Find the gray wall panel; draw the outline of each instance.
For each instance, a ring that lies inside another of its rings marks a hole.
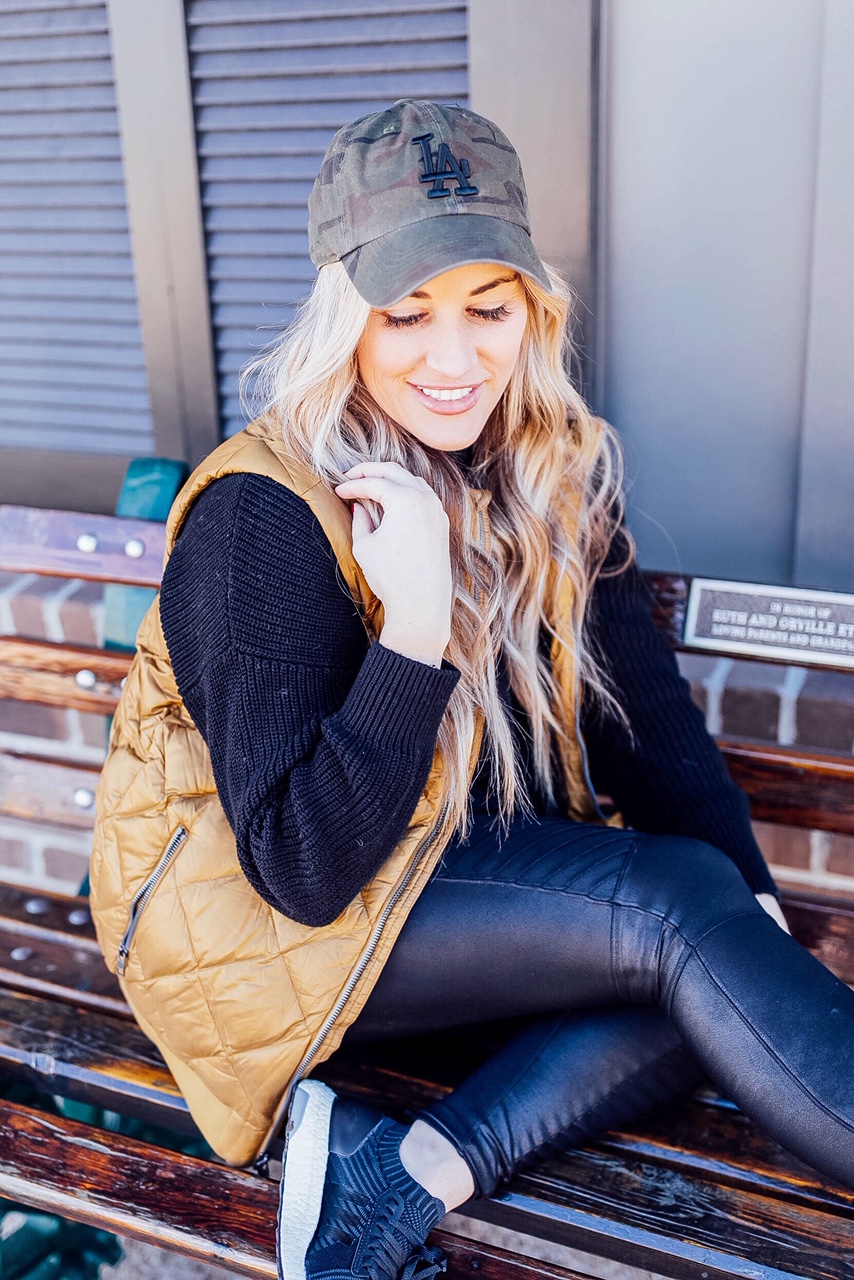
[[[795,578],[798,583],[854,592],[854,75],[854,7],[849,0],[828,0],[817,178],[814,247],[796,547]]]
[[[190,0],[186,10],[208,262],[208,272],[224,433],[232,434],[246,422],[237,400],[237,374],[242,365],[292,319],[295,303],[306,293],[316,273],[307,256],[307,197],[324,151],[335,130],[352,119],[406,96],[421,96],[466,104],[468,96],[466,4],[457,0],[367,4],[362,0],[302,0],[287,6],[276,0]]]
[[[152,431],[130,247],[107,18],[104,4],[0,0],[0,448],[13,449],[25,442],[29,449],[122,455],[151,453]]]
[[[783,583],[791,580],[811,264],[824,5],[813,0],[711,0],[686,5],[679,0],[615,0],[610,7],[606,118],[604,411],[623,433],[634,484],[631,520],[645,565]]]

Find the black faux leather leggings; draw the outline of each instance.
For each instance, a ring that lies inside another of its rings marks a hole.
[[[737,868],[724,854],[699,841],[584,825],[560,819],[517,819],[503,845],[481,813],[467,844],[453,844],[413,909],[374,990],[345,1040],[375,1040],[520,1015],[539,1015],[451,1094],[430,1106],[421,1117],[450,1138],[470,1166],[479,1195],[490,1194],[518,1165],[545,1150],[573,1145],[598,1130],[622,1123],[687,1090],[704,1074],[781,1144],[818,1169],[854,1188],[854,993],[787,935],[759,905]]]

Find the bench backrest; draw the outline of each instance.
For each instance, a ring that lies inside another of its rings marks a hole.
[[[130,663],[134,632],[161,578],[165,516],[184,475],[182,464],[159,460],[140,460],[133,464],[117,516],[110,517],[0,505],[0,571],[47,575],[113,584],[107,606],[107,635],[104,649],[0,635],[0,696],[106,714],[113,712]],[[760,820],[854,835],[854,758],[760,743],[724,740],[720,744],[731,772],[750,797],[753,816]],[[676,649],[686,649],[683,624],[691,579],[678,575],[651,573],[645,575],[655,600],[655,621]],[[0,754],[0,810],[30,817],[30,806],[25,802],[27,758]],[[60,804],[58,813],[43,814],[48,820],[63,821],[69,806]],[[792,653],[792,665],[817,666],[800,653]],[[138,519],[140,511],[156,512],[156,519]],[[822,670],[848,669],[823,661]]]

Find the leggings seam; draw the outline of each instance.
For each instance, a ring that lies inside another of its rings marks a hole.
[[[847,1132],[854,1134],[854,1127],[848,1119],[825,1104],[810,1089],[806,1087],[798,1075],[781,1057],[768,1041],[745,1016],[739,1005],[722,983],[712,972],[692,943],[685,944],[693,951],[695,957],[712,983],[754,1038],[765,1048],[771,1058],[793,1083],[802,1095],[827,1116],[843,1126]],[[676,981],[677,986],[684,970],[684,963],[679,976]]]
[[[612,984],[623,1000],[627,998],[620,976],[619,969],[616,959],[621,947],[622,935],[622,922],[618,912],[613,908],[618,905],[617,896],[620,892],[630,865],[637,851],[640,838],[636,836],[631,842],[623,861],[611,899],[611,917],[609,935],[609,961]]]

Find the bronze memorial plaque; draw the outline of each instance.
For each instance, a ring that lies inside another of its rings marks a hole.
[[[692,648],[711,648],[736,654],[790,658],[800,653],[805,663],[824,663],[846,666],[854,670],[854,595],[826,591],[784,587],[770,587],[753,584],[696,578],[692,581],[688,603],[684,644]]]

